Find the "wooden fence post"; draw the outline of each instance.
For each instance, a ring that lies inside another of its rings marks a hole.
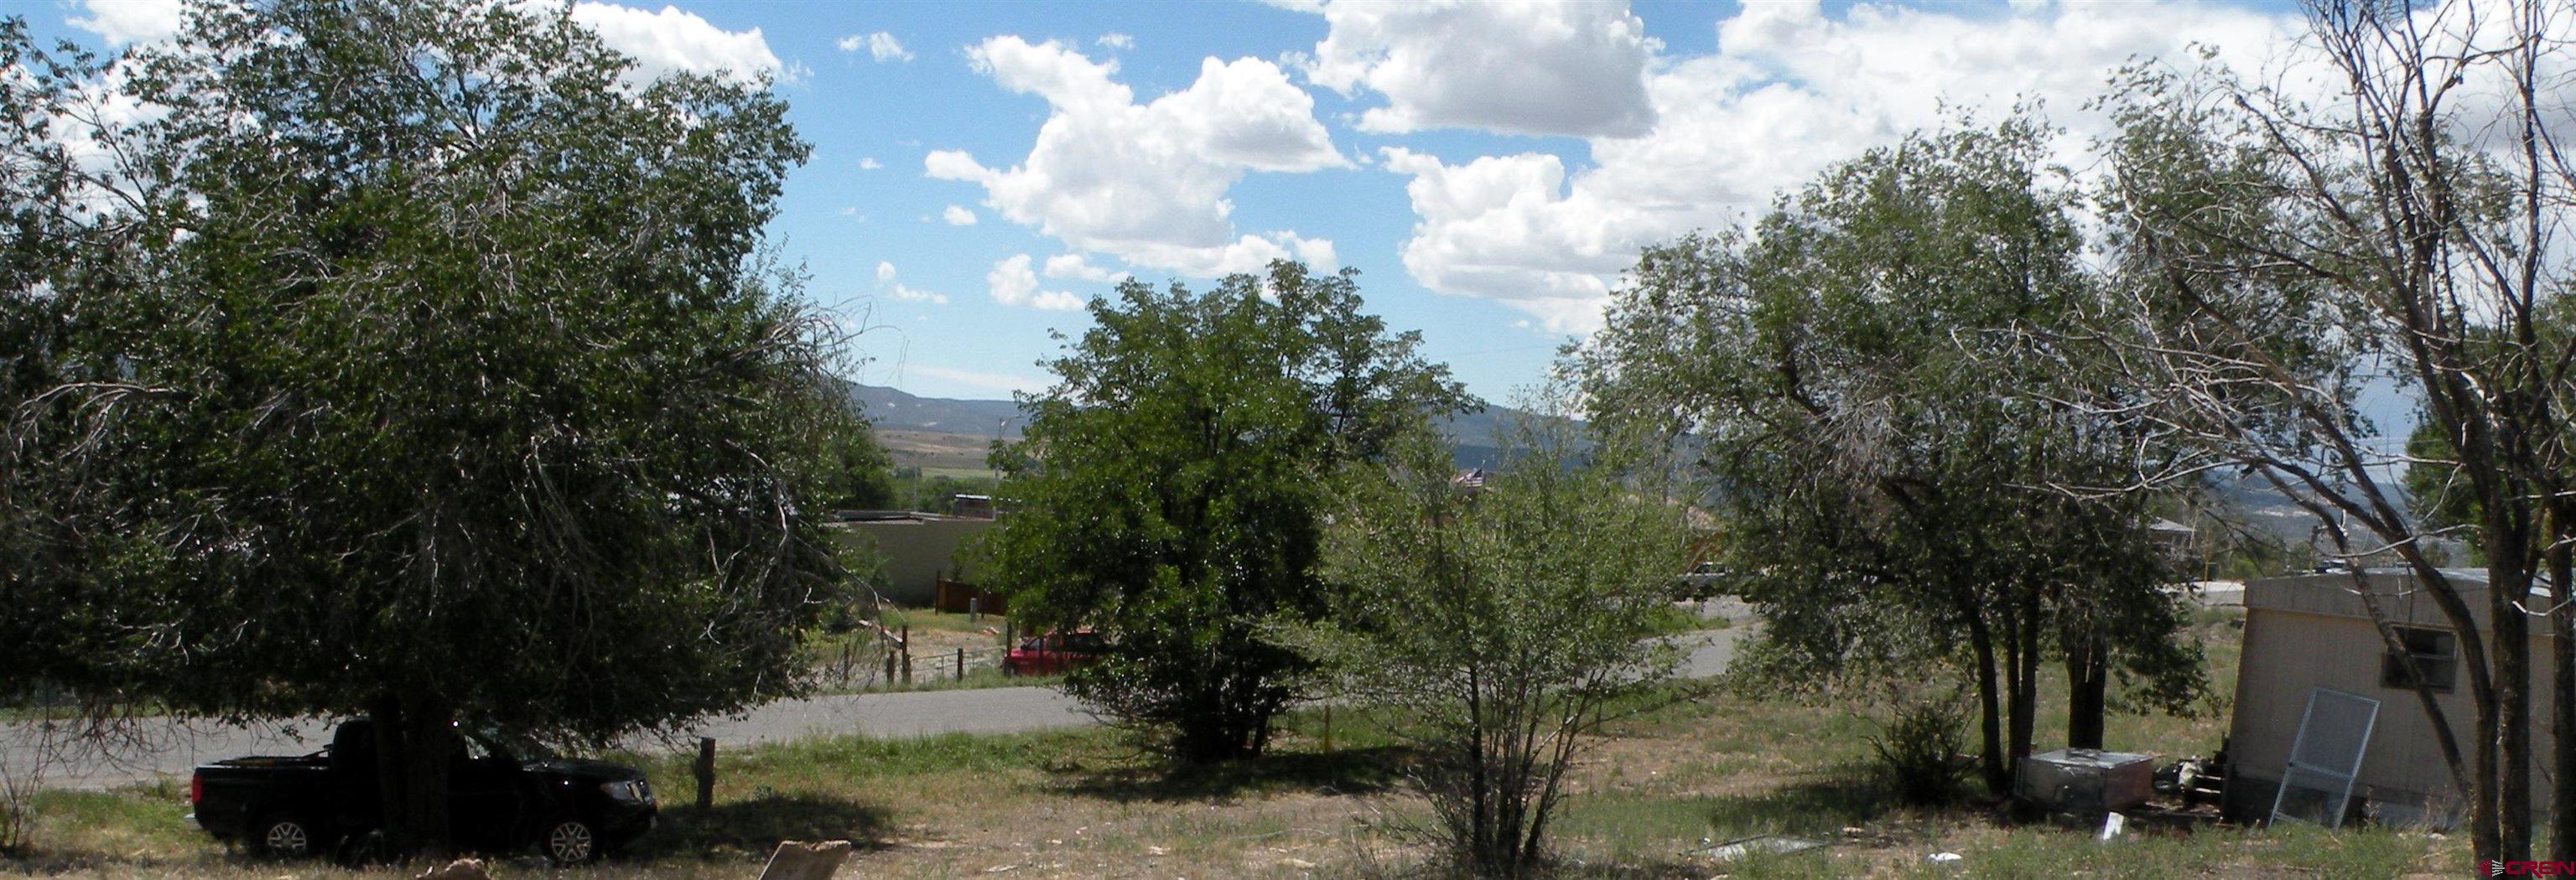
[[[962,681],[965,677],[965,650],[961,647],[956,649],[955,661],[956,679]]]
[[[696,784],[696,806],[699,811],[711,810],[715,781],[715,766],[716,740],[710,737],[700,737],[698,755],[692,769]]]
[[[907,623],[901,629],[900,642],[902,654],[901,660],[903,683],[908,686],[913,683],[912,659],[909,648],[909,627]]]

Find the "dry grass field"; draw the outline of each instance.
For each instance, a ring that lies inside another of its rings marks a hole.
[[[942,432],[902,429],[877,429],[873,434],[887,449],[896,464],[920,467],[926,475],[987,476],[992,474],[986,463],[993,437]]]
[[[524,858],[503,865],[503,875],[749,879],[775,840],[845,838],[858,843],[861,877],[1369,877],[1425,874],[1430,852],[1401,831],[1423,808],[1399,787],[1404,756],[1367,720],[1342,711],[1328,752],[1321,713],[1296,715],[1272,756],[1244,765],[1173,775],[1106,728],[994,737],[814,741],[725,755],[713,809],[666,804],[662,829],[600,868],[556,873]],[[2083,831],[2006,824],[1990,805],[1931,812],[1889,808],[1867,761],[1873,718],[1841,706],[1714,695],[1624,721],[1579,765],[1557,840],[1567,875],[1613,877],[2003,876],[2008,877],[2456,876],[2469,862],[2460,838],[2374,829],[2333,833],[2154,822],[2123,839],[2102,844]],[[228,852],[182,825],[184,783],[106,793],[46,795],[34,853],[0,862],[0,872],[100,877],[400,877],[402,871],[258,862]],[[2110,746],[2174,756],[2212,749],[2226,721],[2223,702],[2198,718],[2115,717]],[[1703,844],[1776,831],[1832,841],[1822,850],[1723,864],[1698,853]],[[2221,694],[2233,678],[2234,621],[2214,614],[2203,621]],[[687,800],[687,765],[676,756],[625,756],[646,766],[667,799]],[[1964,861],[1945,870],[1925,861],[1934,852],[1958,852]]]

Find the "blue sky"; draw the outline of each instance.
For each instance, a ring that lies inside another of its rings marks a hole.
[[[1043,386],[1051,331],[1079,332],[1088,319],[1064,306],[1109,289],[1116,274],[1204,287],[1216,276],[1281,254],[1357,267],[1368,303],[1398,329],[1415,329],[1476,393],[1499,400],[1542,378],[1558,346],[1597,326],[1600,305],[1640,246],[1740,219],[1827,165],[1939,120],[1940,103],[1994,114],[2022,97],[2044,100],[2073,158],[2103,124],[2079,109],[2111,68],[2133,57],[2182,59],[2187,43],[2210,43],[2241,68],[2260,67],[2298,23],[2279,7],[2141,2],[2096,4],[1541,3],[1354,5],[1226,3],[575,3],[574,15],[650,70],[695,69],[771,76],[814,155],[791,179],[772,233],[783,257],[808,268],[813,298],[873,327],[856,340],[869,361],[854,378],[936,397],[997,397]],[[18,3],[40,36],[112,47],[164,37],[178,25],[172,0]]]

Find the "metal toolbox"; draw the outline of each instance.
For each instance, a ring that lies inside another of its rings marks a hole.
[[[2152,759],[2149,755],[2084,749],[2062,749],[2028,756],[2019,763],[2014,789],[2015,798],[2057,812],[2103,812],[2127,809],[2145,803],[2152,791]]]

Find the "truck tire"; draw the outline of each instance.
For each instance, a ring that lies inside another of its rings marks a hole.
[[[560,816],[545,823],[541,828],[537,843],[546,858],[557,865],[566,866],[585,864],[597,860],[601,855],[604,844],[593,825],[589,821],[573,816]]]
[[[300,859],[310,857],[319,851],[321,841],[316,827],[301,817],[287,811],[267,814],[252,825],[247,840],[255,853],[264,857],[278,859]]]

